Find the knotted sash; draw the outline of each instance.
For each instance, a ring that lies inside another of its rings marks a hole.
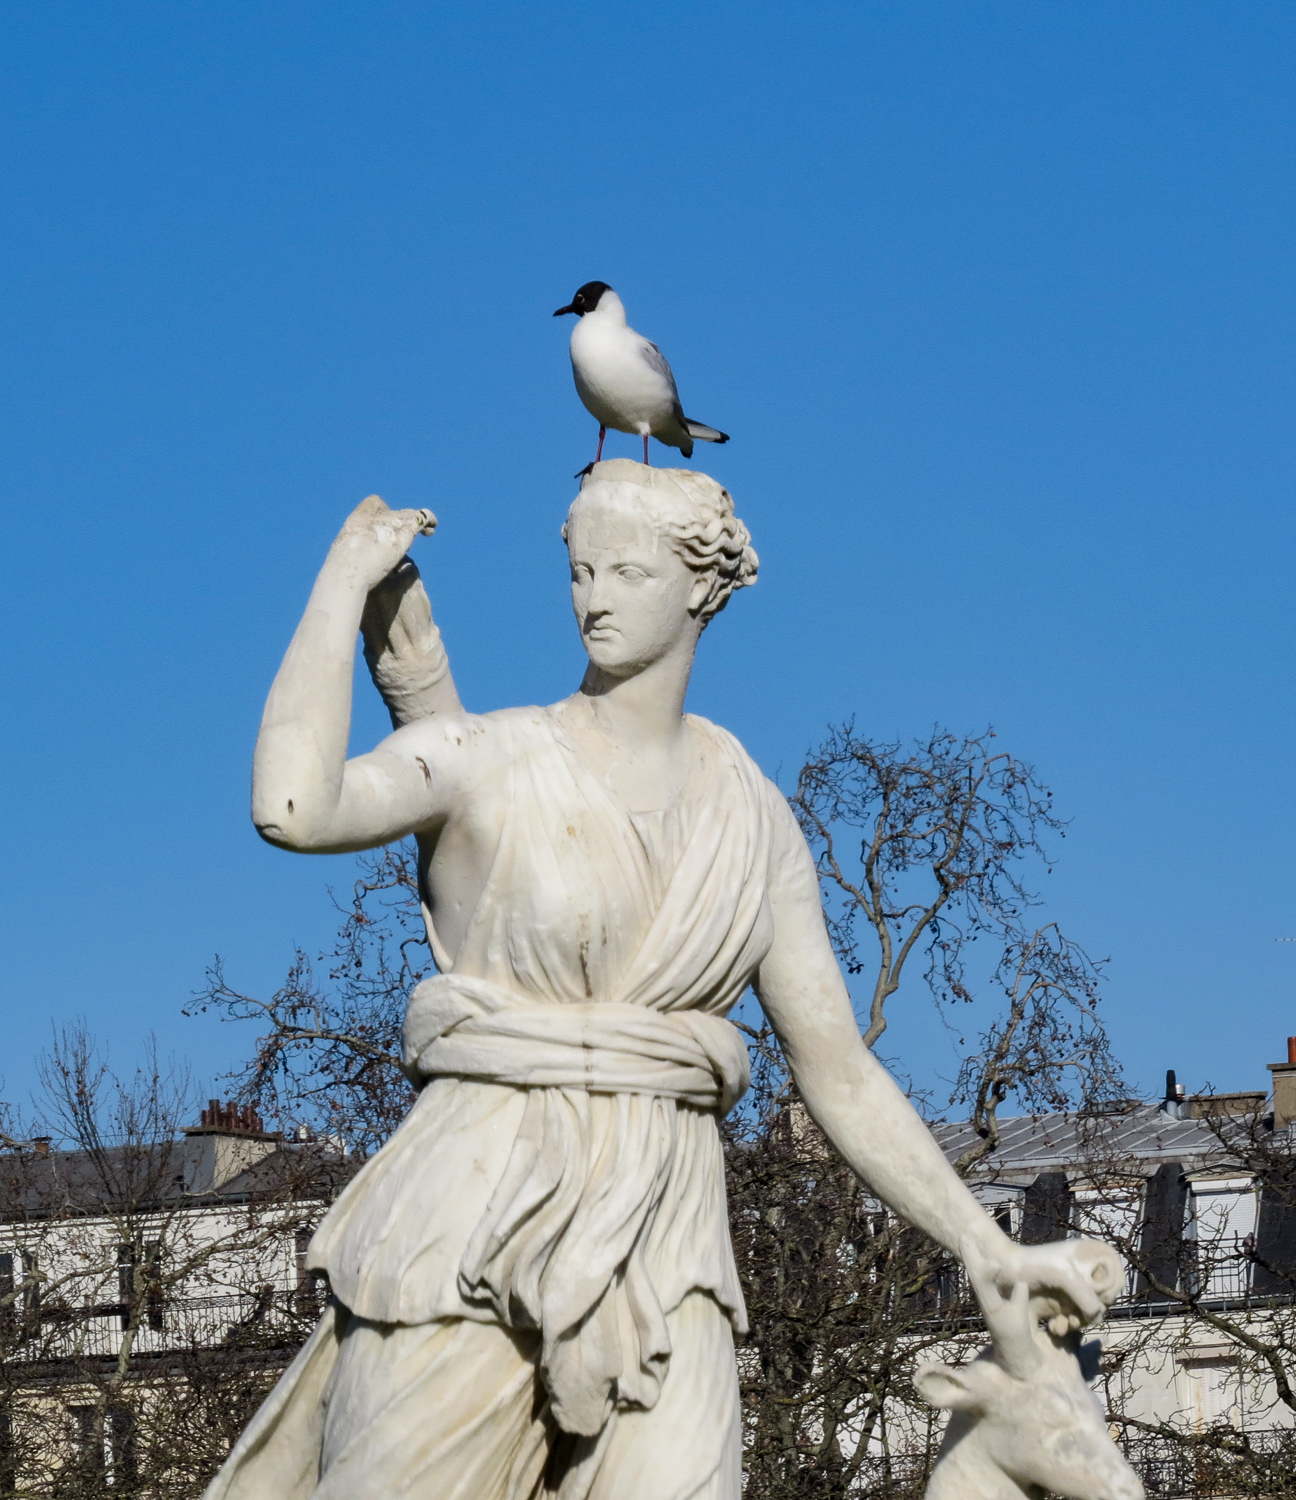
[[[719,1017],[694,1010],[666,1013],[623,1004],[538,1004],[479,978],[446,974],[422,982],[411,995],[404,1028],[404,1067],[416,1085],[442,1075],[525,1088],[530,1093],[508,1164],[464,1252],[459,1271],[460,1292],[467,1300],[486,1301],[505,1325],[539,1329],[542,1340],[541,1371],[560,1427],[591,1436],[601,1430],[614,1404],[652,1407],[669,1363],[670,1343],[664,1314],[643,1261],[643,1250],[674,1160],[679,1104],[723,1114],[739,1099],[749,1083],[747,1051],[736,1028]]]

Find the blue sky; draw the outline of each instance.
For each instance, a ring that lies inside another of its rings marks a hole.
[[[1073,823],[1045,886],[1049,914],[1109,964],[1108,1022],[1135,1082],[1153,1089],[1168,1065],[1193,1086],[1260,1087],[1296,1017],[1296,899],[1292,884],[1293,195],[1296,11],[1273,3],[670,4],[112,4],[47,2],[0,15],[3,524],[3,1064],[9,1094],[23,1096],[52,1025],[83,1015],[129,1064],[150,1029],[208,1079],[238,1058],[250,1038],[179,1010],[215,951],[243,989],[272,987],[297,942],[318,947],[332,928],[325,887],[348,885],[348,860],[293,858],[259,844],[246,817],[249,752],[265,690],[333,530],[364,493],[437,510],[442,530],[416,550],[470,708],[560,698],[581,671],[557,529],[596,434],[571,387],[560,306],[586,278],[607,279],[673,362],[689,412],[734,434],[696,457],[731,489],[762,553],[762,577],[706,635],[690,706],[731,728],[785,783],[830,720],[887,736],[995,725],[1003,745],[1035,763]],[[952,1071],[952,1041],[917,988],[897,1006],[887,1049],[921,1079]],[[384,721],[370,697],[356,714],[356,742],[375,739]]]

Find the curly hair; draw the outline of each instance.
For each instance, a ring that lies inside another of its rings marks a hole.
[[[756,582],[759,561],[746,526],[735,514],[731,494],[708,475],[684,469],[651,468],[632,460],[614,459],[595,464],[582,481],[582,495],[589,484],[609,482],[634,487],[641,494],[643,507],[656,530],[668,541],[687,566],[701,574],[711,574],[711,587],[699,613],[704,625],[725,607],[734,590]],[[566,543],[572,514],[582,498],[578,495],[561,530]]]

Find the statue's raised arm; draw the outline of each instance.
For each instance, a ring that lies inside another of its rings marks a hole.
[[[428,510],[390,510],[377,496],[370,496],[350,515],[330,549],[267,700],[254,756],[252,816],[259,832],[269,843],[300,852],[336,852],[380,845],[443,817],[454,790],[453,754],[441,756],[434,775],[435,747],[416,758],[403,743],[387,742],[374,753],[346,762],[356,638],[362,627],[371,670],[398,727],[436,712],[458,712],[459,701],[420,580],[405,554],[416,535],[431,535],[437,522]]]

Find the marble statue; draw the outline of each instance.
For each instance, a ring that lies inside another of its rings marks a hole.
[[[578,692],[557,704],[476,715],[462,711],[423,587],[405,552],[436,525],[430,513],[363,501],[334,541],[268,699],[254,759],[253,819],[265,840],[294,852],[348,852],[416,836],[428,932],[439,973],[413,991],[405,1025],[405,1068],[421,1090],[404,1123],[343,1192],[312,1241],[309,1264],[328,1273],[334,1302],[212,1483],[207,1500],[528,1500],[738,1500],[742,1457],[734,1342],[745,1312],[728,1239],[718,1122],[747,1086],[747,1051],[725,1014],[752,985],[778,1035],[806,1106],[845,1160],[895,1212],[980,1268],[981,1284],[1049,1319],[1056,1343],[1098,1315],[1117,1293],[1122,1269],[1107,1249],[1079,1239],[1025,1248],[1007,1239],[954,1173],[900,1089],[864,1046],[824,927],[813,861],[785,800],[728,732],[682,710],[698,638],[736,590],[755,581],[758,561],[726,490],[704,474],[612,460],[589,471],[564,525],[577,626],[590,662]],[[347,761],[354,646],[361,630],[371,670],[398,727],[375,750]]]

